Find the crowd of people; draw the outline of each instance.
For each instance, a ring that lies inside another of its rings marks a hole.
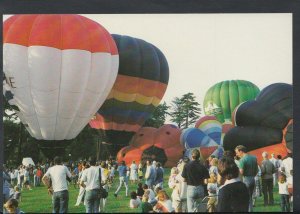
[[[262,153],[263,161],[259,165],[255,156],[248,154],[245,146],[237,146],[234,153],[230,151],[225,151],[222,158],[211,156],[204,162],[200,161],[200,150],[193,150],[191,160],[185,156],[171,170],[167,185],[164,181],[165,171],[159,162],[147,160],[145,164],[133,162],[129,164],[124,162],[118,163],[112,159],[98,162],[94,158],[77,163],[65,164],[60,157],[55,157],[53,162],[31,166],[20,166],[16,169],[4,169],[3,174],[4,213],[22,213],[18,207],[21,200],[21,191],[26,190],[31,190],[42,183],[47,187],[48,191],[52,196],[53,212],[58,213],[68,213],[69,197],[68,185],[72,183],[78,186],[79,190],[75,206],[85,205],[86,213],[110,212],[106,208],[108,191],[117,199],[123,186],[125,187],[125,195],[120,197],[128,198],[128,206],[133,209],[138,209],[142,212],[242,212],[252,212],[258,197],[263,196],[264,206],[274,206],[273,187],[278,185],[280,197],[281,211],[286,212],[291,211],[293,176],[293,164],[292,153],[283,158],[279,155]],[[113,185],[117,173],[119,180],[117,187]],[[136,189],[129,191],[129,181],[132,186],[136,185]],[[171,188],[172,193],[168,196],[167,188]],[[30,181],[30,176],[33,177],[33,187]]]

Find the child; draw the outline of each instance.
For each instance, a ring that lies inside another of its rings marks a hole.
[[[142,198],[144,194],[144,190],[142,184],[143,183],[138,183],[137,194],[138,197],[141,198]]]
[[[255,207],[256,198],[259,197],[263,196],[262,195],[261,177],[261,169],[259,165],[258,166],[258,170],[257,174],[254,179],[255,179],[255,185],[254,190],[252,195],[252,199],[253,207]]]
[[[144,194],[142,198],[141,207],[140,205],[141,209],[142,214],[143,213],[147,213],[152,212],[153,208],[151,204],[148,202],[149,198],[150,197],[146,194]]]
[[[130,208],[138,208],[141,203],[141,199],[140,201],[139,197],[137,197],[137,193],[133,191],[134,192],[131,192]]]
[[[18,207],[18,202],[17,200],[12,198],[13,199],[9,199],[4,205],[5,210],[4,213],[15,214],[22,214],[25,212],[21,211],[20,210]]]
[[[209,199],[207,203],[207,208],[208,212],[216,212],[217,204],[217,175],[215,173],[211,173],[210,176],[210,177],[207,182],[207,187]]]
[[[284,212],[290,212],[289,194],[288,188],[288,184],[286,178],[287,177],[283,174],[280,175],[278,183],[279,187],[279,192],[281,200],[281,211]]]
[[[169,187],[169,188],[173,189],[171,196],[172,200],[172,205],[177,213],[178,210],[179,211],[180,197],[180,185],[178,179],[177,181],[177,176],[179,172],[178,168],[177,167],[173,167],[171,170],[171,171],[168,183]]]
[[[19,202],[21,202],[21,194],[20,190],[18,186],[16,186],[14,187],[14,191],[13,198],[15,199]]]
[[[157,195],[158,196],[158,200],[157,204],[153,207],[153,210],[156,212],[164,212],[162,213],[169,212],[174,212],[174,208],[172,207],[172,203],[167,194],[166,191],[162,190],[160,190]]]
[[[143,177],[143,170],[142,163],[140,163],[138,167],[138,175],[139,181],[142,181]]]

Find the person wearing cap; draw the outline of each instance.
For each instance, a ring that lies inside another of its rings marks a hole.
[[[264,206],[270,205],[274,205],[273,190],[273,175],[275,172],[275,167],[272,162],[268,159],[268,154],[267,152],[263,152],[262,154],[263,160],[261,164],[261,171],[262,183],[262,187],[264,199]]]

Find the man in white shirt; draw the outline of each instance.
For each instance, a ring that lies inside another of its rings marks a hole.
[[[91,165],[88,169],[84,170],[81,178],[80,185],[84,188],[86,189],[85,197],[85,201],[86,213],[98,213],[99,209],[100,199],[98,196],[98,194],[100,187],[100,181],[101,183],[100,176],[100,169],[96,164],[96,160],[97,159],[93,158],[90,161],[90,165]]]
[[[62,165],[62,160],[60,157],[56,156],[54,159],[54,166],[50,167],[45,174],[42,179],[43,182],[47,187],[50,194],[54,194],[52,196],[53,209],[53,213],[67,213],[68,211],[69,194],[68,189],[67,180],[71,182],[71,174],[67,167]]]

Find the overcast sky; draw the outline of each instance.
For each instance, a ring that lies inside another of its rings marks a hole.
[[[83,15],[89,18],[100,23],[112,34],[121,34],[139,38],[151,43],[160,49],[166,57],[169,65],[170,72],[168,88],[162,101],[166,101],[169,106],[174,97],[179,97],[186,93],[191,92],[195,94],[198,102],[203,106],[203,101],[206,91],[212,86],[220,81],[229,80],[248,80],[255,84],[261,89],[275,82],[283,82],[292,84],[292,14],[276,14],[271,14],[139,14],[135,15],[119,14],[103,14]]]

